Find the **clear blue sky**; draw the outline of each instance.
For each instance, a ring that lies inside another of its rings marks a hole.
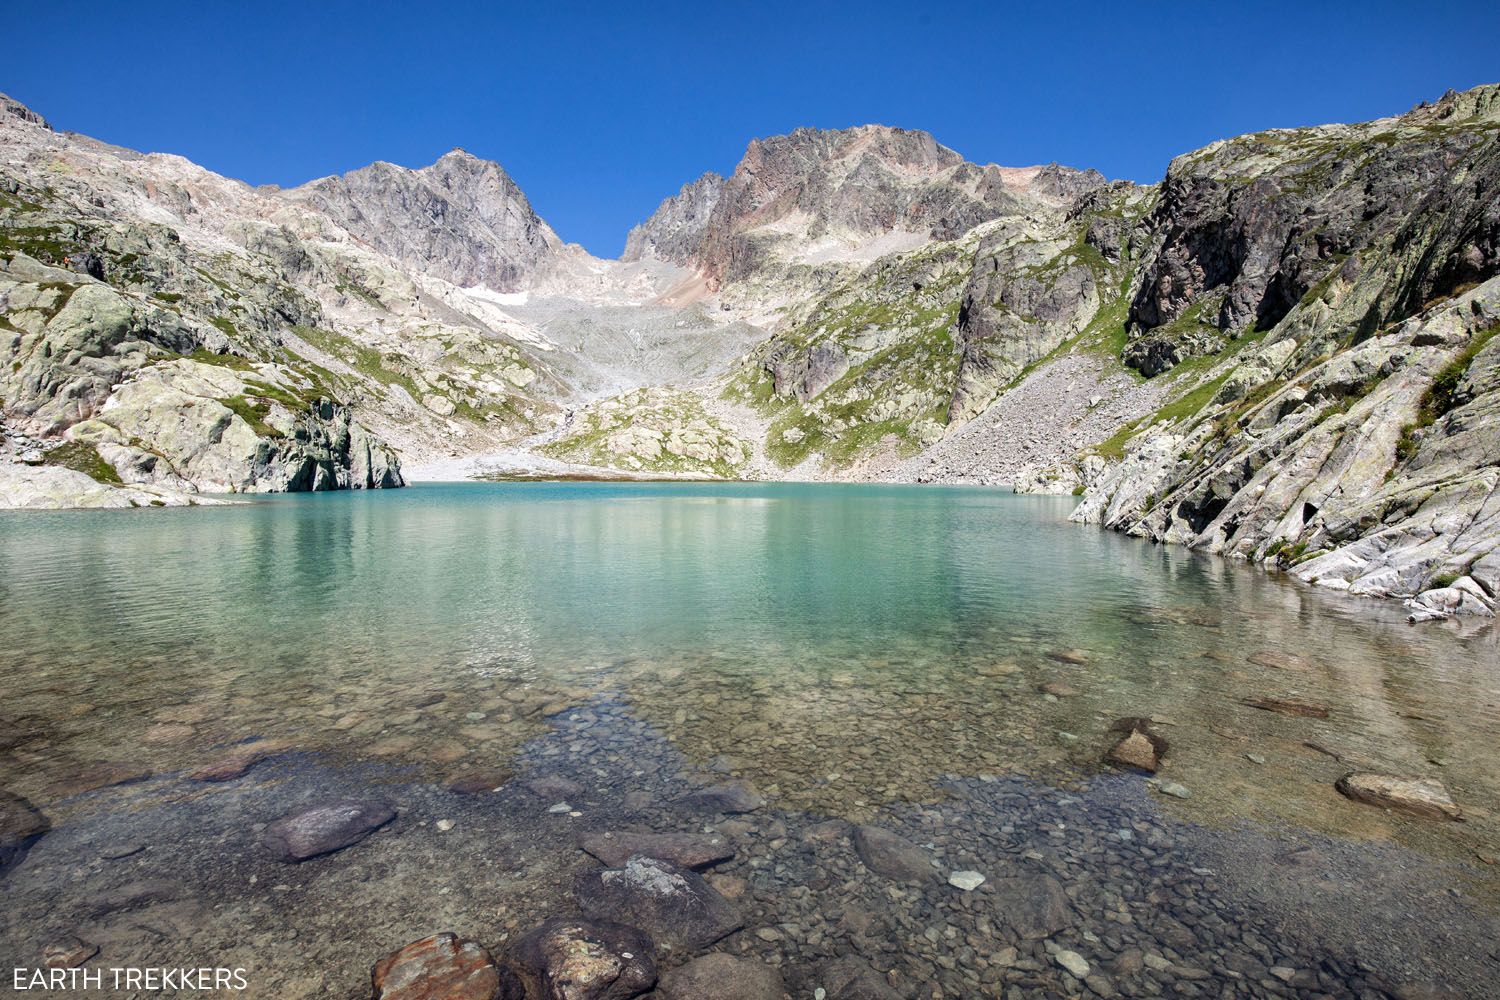
[[[1453,89],[1500,81],[1500,3],[1160,3],[1065,3],[781,2],[745,4],[659,2],[490,4],[282,2],[31,2],[8,9],[0,87],[59,126],[137,149],[180,153],[216,171],[255,183],[291,185],[380,159],[421,167],[456,145],[502,163],[561,236],[608,257],[619,253],[627,228],[704,170],[731,171],[749,139],[806,125],[832,128],[874,122],[928,130],[970,159],[1012,165],[1057,161],[1141,181],[1158,180],[1171,156],[1222,137],[1257,129],[1381,117]]]

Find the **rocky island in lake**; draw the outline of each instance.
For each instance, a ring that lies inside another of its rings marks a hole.
[[[604,257],[560,237],[505,166],[457,147],[416,168],[381,161],[291,186],[238,180],[178,155],[114,146],[0,78],[37,108],[0,94],[0,966],[15,993],[428,1000],[903,1000],[1157,997],[1412,1000],[1494,997],[1500,973],[1500,83],[1421,94],[1374,120],[1233,134],[1173,157],[1158,180],[1113,179],[1090,163],[1001,166],[969,160],[924,130],[871,124],[752,137],[737,161],[684,182]]]

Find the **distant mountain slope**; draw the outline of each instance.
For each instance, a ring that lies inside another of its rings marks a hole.
[[[322,213],[359,240],[416,271],[462,286],[480,285],[502,292],[519,291],[552,262],[563,244],[536,214],[524,194],[499,164],[454,149],[429,166],[414,170],[381,162],[335,177],[323,178],[285,192],[286,196]]]

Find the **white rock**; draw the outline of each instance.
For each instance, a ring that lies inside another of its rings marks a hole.
[[[974,890],[986,881],[985,876],[977,871],[966,870],[952,872],[948,878],[948,884],[967,892]]]

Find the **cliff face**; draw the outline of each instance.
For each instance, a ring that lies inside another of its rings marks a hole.
[[[1398,118],[1360,125],[1278,132],[1232,140],[1176,160],[1153,209],[1139,226],[1146,248],[1132,297],[1125,362],[1151,375],[1192,361],[1191,391],[1132,430],[1124,458],[1090,493],[1077,516],[1143,536],[1285,565],[1306,579],[1360,593],[1410,595],[1470,576],[1492,597],[1500,591],[1496,547],[1495,351],[1491,344],[1500,312],[1500,91],[1493,87],[1443,99]]]
[[[622,260],[635,261],[650,257],[684,266],[690,264],[694,254],[701,243],[725,184],[725,179],[717,173],[709,172],[682,188],[678,194],[665,200],[649,218],[631,229],[627,237]]]

